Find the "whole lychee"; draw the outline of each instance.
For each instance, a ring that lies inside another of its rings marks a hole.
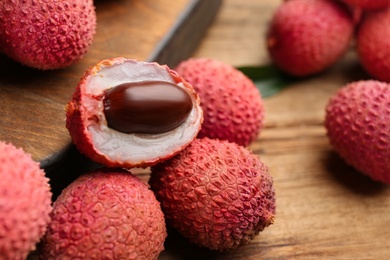
[[[33,161],[31,155],[16,147],[13,144],[0,141],[0,259],[26,259],[30,251],[34,250],[36,245],[44,234],[50,220],[49,215],[52,209],[51,204],[51,194],[48,178],[45,177],[45,173],[40,167],[38,162]]]
[[[131,173],[121,169],[99,169],[81,176],[64,189],[53,205],[52,219],[47,232],[42,241],[41,248],[41,258],[46,260],[55,259],[156,259],[164,247],[164,241],[167,235],[164,217],[159,204],[154,195],[143,182]]]
[[[354,22],[351,15],[344,5],[333,0],[291,0],[282,3],[274,14],[266,37],[267,49],[274,63],[285,72],[294,76],[301,77],[312,75],[323,71],[331,66],[343,56],[349,47],[353,35],[354,27]]]
[[[325,126],[331,144],[341,157],[351,166],[375,180],[390,183],[390,119],[390,84],[372,80],[353,82],[348,84],[337,92],[329,101],[326,108]]]
[[[25,1],[3,0],[0,6],[0,49],[11,58],[20,63],[30,67],[44,70],[64,68],[80,60],[87,51],[93,40],[96,28],[96,15],[93,0],[70,0],[66,1],[44,0],[29,0]]]
[[[369,12],[363,18],[357,32],[357,51],[362,65],[367,72],[376,79],[384,81],[390,82],[390,8],[382,10]]]
[[[168,224],[179,231],[182,235],[197,245],[206,247],[212,250],[222,251],[236,248],[241,245],[249,243],[258,233],[268,226],[273,223],[275,214],[275,195],[272,178],[269,174],[268,169],[258,157],[245,148],[237,144],[222,140],[205,138],[194,140],[189,146],[176,156],[164,162],[152,167],[149,183],[157,198],[160,202]]]
[[[160,65],[154,62],[146,62],[123,58],[112,58],[101,62],[86,70],[66,108],[67,119],[66,124],[73,142],[79,150],[93,160],[110,167],[144,167],[152,165],[171,157],[180,151],[196,137],[200,129],[203,118],[199,98],[192,86],[171,69],[164,65]]]
[[[246,146],[255,140],[262,129],[263,125],[265,111],[262,99],[261,94],[252,81],[240,71],[229,64],[214,59],[206,58],[191,58],[180,63],[175,70],[192,85],[200,97],[201,101],[201,106],[204,112],[204,121],[198,137],[203,137],[216,138],[233,142]]]
[[[347,0],[340,0],[351,6],[361,8],[367,10],[380,9],[389,6],[390,2],[389,0]]]

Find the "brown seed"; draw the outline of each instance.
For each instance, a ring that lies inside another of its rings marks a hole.
[[[136,82],[124,83],[107,90],[103,101],[105,116],[109,127],[121,132],[128,133],[155,134],[163,133],[171,130],[182,124],[187,118],[192,108],[192,100],[186,91],[178,86],[169,82],[159,81],[150,81],[145,82]]]

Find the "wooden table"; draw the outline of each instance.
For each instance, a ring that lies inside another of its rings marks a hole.
[[[386,185],[375,182],[357,172],[342,161],[329,145],[323,124],[325,106],[329,98],[346,83],[367,77],[360,67],[352,46],[350,52],[338,63],[327,71],[314,77],[307,78],[290,85],[276,95],[264,99],[266,110],[265,127],[254,144],[249,147],[269,166],[276,190],[277,208],[276,222],[257,236],[251,243],[231,252],[221,253],[197,247],[189,243],[174,231],[170,229],[166,244],[166,250],[161,253],[159,260],[205,259],[390,259],[390,188]],[[195,57],[212,57],[236,66],[249,65],[265,65],[270,63],[265,47],[264,35],[273,12],[283,0],[224,0],[221,10],[196,51],[191,55]],[[139,171],[137,175],[146,182],[149,174],[145,171]],[[71,160],[75,165],[85,161],[78,156]],[[104,5],[102,0],[99,5]]]
[[[346,83],[367,77],[360,67],[352,46],[350,52],[338,63],[329,70],[320,75],[302,80],[289,86],[274,96],[265,99],[266,114],[265,127],[254,144],[250,147],[270,168],[276,190],[277,208],[276,222],[261,233],[249,244],[229,253],[218,253],[196,248],[181,240],[179,235],[168,237],[166,251],[162,253],[160,259],[390,259],[390,190],[388,186],[371,180],[345,164],[332,149],[328,142],[323,124],[324,118],[324,109],[329,97]],[[273,12],[282,1],[270,0],[225,0],[220,13],[193,57],[212,57],[237,66],[246,65],[264,65],[270,62],[264,44],[264,35]]]

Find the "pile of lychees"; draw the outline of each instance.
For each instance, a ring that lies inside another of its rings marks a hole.
[[[389,1],[385,0],[380,1],[352,0],[289,0],[282,3],[274,14],[267,36],[267,47],[272,58],[276,65],[289,74],[299,77],[313,75],[323,71],[339,60],[354,43],[362,65],[374,78],[384,81],[390,81],[390,16]]]
[[[390,1],[386,0],[289,0],[283,2],[274,14],[267,36],[267,47],[271,58],[280,69],[293,76],[302,77],[313,75],[322,72],[339,60],[352,47],[356,50],[361,64],[373,79],[352,82],[340,89],[329,101],[326,107],[325,125],[331,145],[348,164],[375,180],[390,183],[390,122],[390,58]]]
[[[26,233],[32,237],[25,241],[19,235],[9,236],[10,225],[6,211],[0,218],[0,246],[0,255],[8,258],[17,255],[24,258],[40,239],[39,254],[42,259],[156,259],[163,249],[167,233],[166,225],[173,227],[191,242],[210,249],[222,251],[231,250],[248,243],[265,228],[275,221],[275,194],[272,178],[266,165],[247,148],[256,138],[263,127],[264,109],[261,94],[252,81],[232,66],[212,59],[190,59],[182,62],[174,70],[154,62],[145,62],[119,57],[102,61],[86,70],[66,107],[66,124],[73,142],[80,152],[101,165],[100,169],[83,174],[66,187],[51,206],[47,182],[38,166],[32,163],[43,180],[26,189],[41,197],[22,193],[18,196],[8,191],[12,180],[23,190],[19,180],[9,175],[22,174],[28,168],[11,168],[11,162],[0,165],[0,190],[6,189],[0,196],[0,201],[7,201],[6,208],[14,208],[12,213],[15,219],[23,218],[28,225],[21,223],[14,232]],[[141,181],[131,170],[136,167],[150,168],[149,185]],[[47,199],[37,209],[45,212],[34,212],[32,200]],[[25,201],[26,206],[15,207],[13,197]],[[12,153],[3,153],[4,160],[15,161]],[[35,233],[24,230],[31,226],[40,230]]]
[[[53,203],[49,182],[39,164],[31,159],[30,155],[8,143],[0,142],[0,259],[25,259],[40,241],[38,251],[41,259],[156,259],[163,249],[167,234],[166,223],[176,229],[191,242],[210,249],[222,251],[234,249],[247,243],[275,220],[275,190],[267,166],[247,148],[256,138],[263,127],[264,109],[261,95],[251,80],[230,65],[210,59],[192,59],[183,62],[174,70],[162,65],[123,58],[113,58],[102,61],[86,70],[66,108],[66,125],[76,147],[93,161],[101,164],[101,168],[81,175],[62,191]],[[61,69],[78,62],[87,51],[92,42],[96,29],[96,15],[93,0],[54,1],[32,0],[23,1],[3,0],[0,7],[0,51],[12,59],[26,66],[42,70]],[[148,185],[131,173],[133,167],[150,167],[150,179]]]
[[[52,219],[42,243],[42,255],[44,259],[83,257],[103,254],[114,259],[155,259],[163,249],[166,236],[165,223],[176,229],[191,242],[210,249],[223,251],[233,249],[247,243],[266,227],[273,223],[275,215],[275,197],[272,179],[265,164],[246,147],[256,138],[262,128],[264,111],[261,95],[251,80],[230,65],[210,59],[192,59],[182,62],[175,70],[153,62],[145,62],[118,57],[102,61],[86,70],[66,108],[67,126],[73,142],[80,151],[105,167],[77,179],[63,191],[53,205]],[[150,190],[131,172],[134,167],[150,167]]]
[[[101,165],[101,168],[85,173],[72,182],[52,204],[49,182],[43,171],[30,155],[8,143],[0,142],[0,259],[24,259],[40,240],[39,252],[41,259],[156,259],[164,249],[168,224],[194,244],[218,251],[232,250],[250,242],[255,236],[275,221],[275,191],[269,169],[248,147],[262,131],[265,112],[261,94],[250,79],[232,66],[213,59],[202,58],[183,61],[174,70],[165,65],[118,57],[101,61],[86,70],[66,107],[66,125],[74,144],[80,152]],[[341,58],[355,37],[360,60],[367,71],[376,79],[351,83],[339,90],[326,107],[325,125],[332,145],[349,164],[376,180],[390,183],[390,134],[390,84],[377,80],[390,81],[390,51],[388,39],[390,21],[387,1],[288,0],[284,2],[276,12],[267,37],[268,49],[276,65],[289,74],[302,77],[322,72]],[[34,1],[25,2],[37,13],[25,13],[23,6],[7,0],[0,9],[0,47],[3,52],[24,64],[42,69],[65,67],[80,58],[90,44],[95,28],[94,12],[92,2],[75,1],[71,4],[63,3],[53,7],[50,0],[41,5]],[[33,33],[41,30],[39,22],[45,10],[54,8],[59,16],[53,23],[64,22],[63,26],[46,28],[55,38],[39,37]],[[74,53],[67,44],[73,16],[81,9],[92,17],[83,16],[79,21],[85,20],[85,30],[73,39],[79,39]],[[147,184],[131,172],[137,167],[148,168],[151,172]],[[45,53],[47,43],[59,47]],[[60,51],[67,49],[75,57],[69,61],[67,53]],[[22,27],[32,21],[38,22],[35,26]],[[26,33],[17,34],[18,28],[26,29]],[[14,42],[26,42],[20,46]]]

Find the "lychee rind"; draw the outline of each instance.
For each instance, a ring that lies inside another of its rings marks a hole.
[[[268,30],[266,39],[267,49],[270,56],[274,63],[282,70],[291,75],[298,77],[304,77],[322,72],[327,69],[339,60],[345,53],[349,47],[353,35],[354,27],[354,22],[350,13],[342,4],[332,0],[291,0],[282,3],[275,12]]]
[[[46,1],[40,0],[15,1],[11,0],[3,0],[0,9],[0,50],[16,61],[27,66],[43,70],[59,69],[69,66],[82,58],[92,43],[96,28],[96,16],[94,4],[92,0],[81,0],[59,1],[50,0]]]
[[[386,83],[372,80],[352,82],[348,84],[338,91],[329,101],[326,108],[325,126],[327,130],[327,134],[331,144],[337,153],[350,165],[362,173],[367,175],[375,180],[390,184],[390,120],[390,85]]]
[[[210,58],[191,58],[178,64],[175,70],[192,85],[200,97],[202,107],[204,114],[204,119],[201,130],[198,135],[199,138],[206,137],[219,139],[237,143],[240,145],[247,146],[255,140],[263,128],[265,110],[261,94],[252,81],[240,71],[229,64]]]
[[[245,148],[237,144],[222,140],[204,138],[194,140],[189,146],[176,156],[166,161],[152,167],[149,183],[157,198],[160,202],[168,224],[179,231],[183,236],[188,238],[193,243],[214,250],[224,251],[234,249],[241,245],[249,243],[258,233],[268,226],[273,223],[275,215],[275,194],[272,178],[269,173],[266,165],[262,163],[258,157]]]
[[[342,0],[342,1],[351,6],[361,8],[367,10],[381,9],[384,8],[388,7],[390,5],[390,1],[388,0],[346,0]]]
[[[0,259],[26,259],[29,252],[34,250],[37,244],[46,231],[48,224],[50,220],[49,215],[52,209],[51,204],[51,195],[50,186],[48,180],[45,176],[45,172],[41,169],[38,162],[33,161],[31,155],[16,147],[10,143],[0,141]]]
[[[203,114],[198,96],[191,85],[187,82],[174,71],[163,65],[153,62],[146,62],[118,57],[101,61],[95,65],[86,70],[79,82],[71,99],[66,106],[66,126],[72,138],[72,141],[80,151],[94,161],[109,167],[122,167],[126,168],[139,167],[146,167],[157,163],[171,157],[179,152],[195,138],[200,130],[203,118]],[[153,80],[169,82],[181,87],[190,95],[193,102],[193,109],[184,123],[180,126],[168,132],[150,135],[122,133],[108,127],[103,108],[103,100],[105,90],[122,83],[133,82],[153,81]]]
[[[156,259],[164,247],[164,241],[167,235],[164,217],[161,208],[152,191],[138,178],[129,172],[118,169],[100,169],[81,176],[64,189],[53,205],[52,219],[47,232],[43,239],[40,254],[41,259],[49,260],[55,259]]]
[[[377,80],[390,82],[390,41],[387,39],[390,39],[390,8],[382,10],[369,12],[370,13],[365,14],[357,31],[357,50],[361,64],[368,73]]]

